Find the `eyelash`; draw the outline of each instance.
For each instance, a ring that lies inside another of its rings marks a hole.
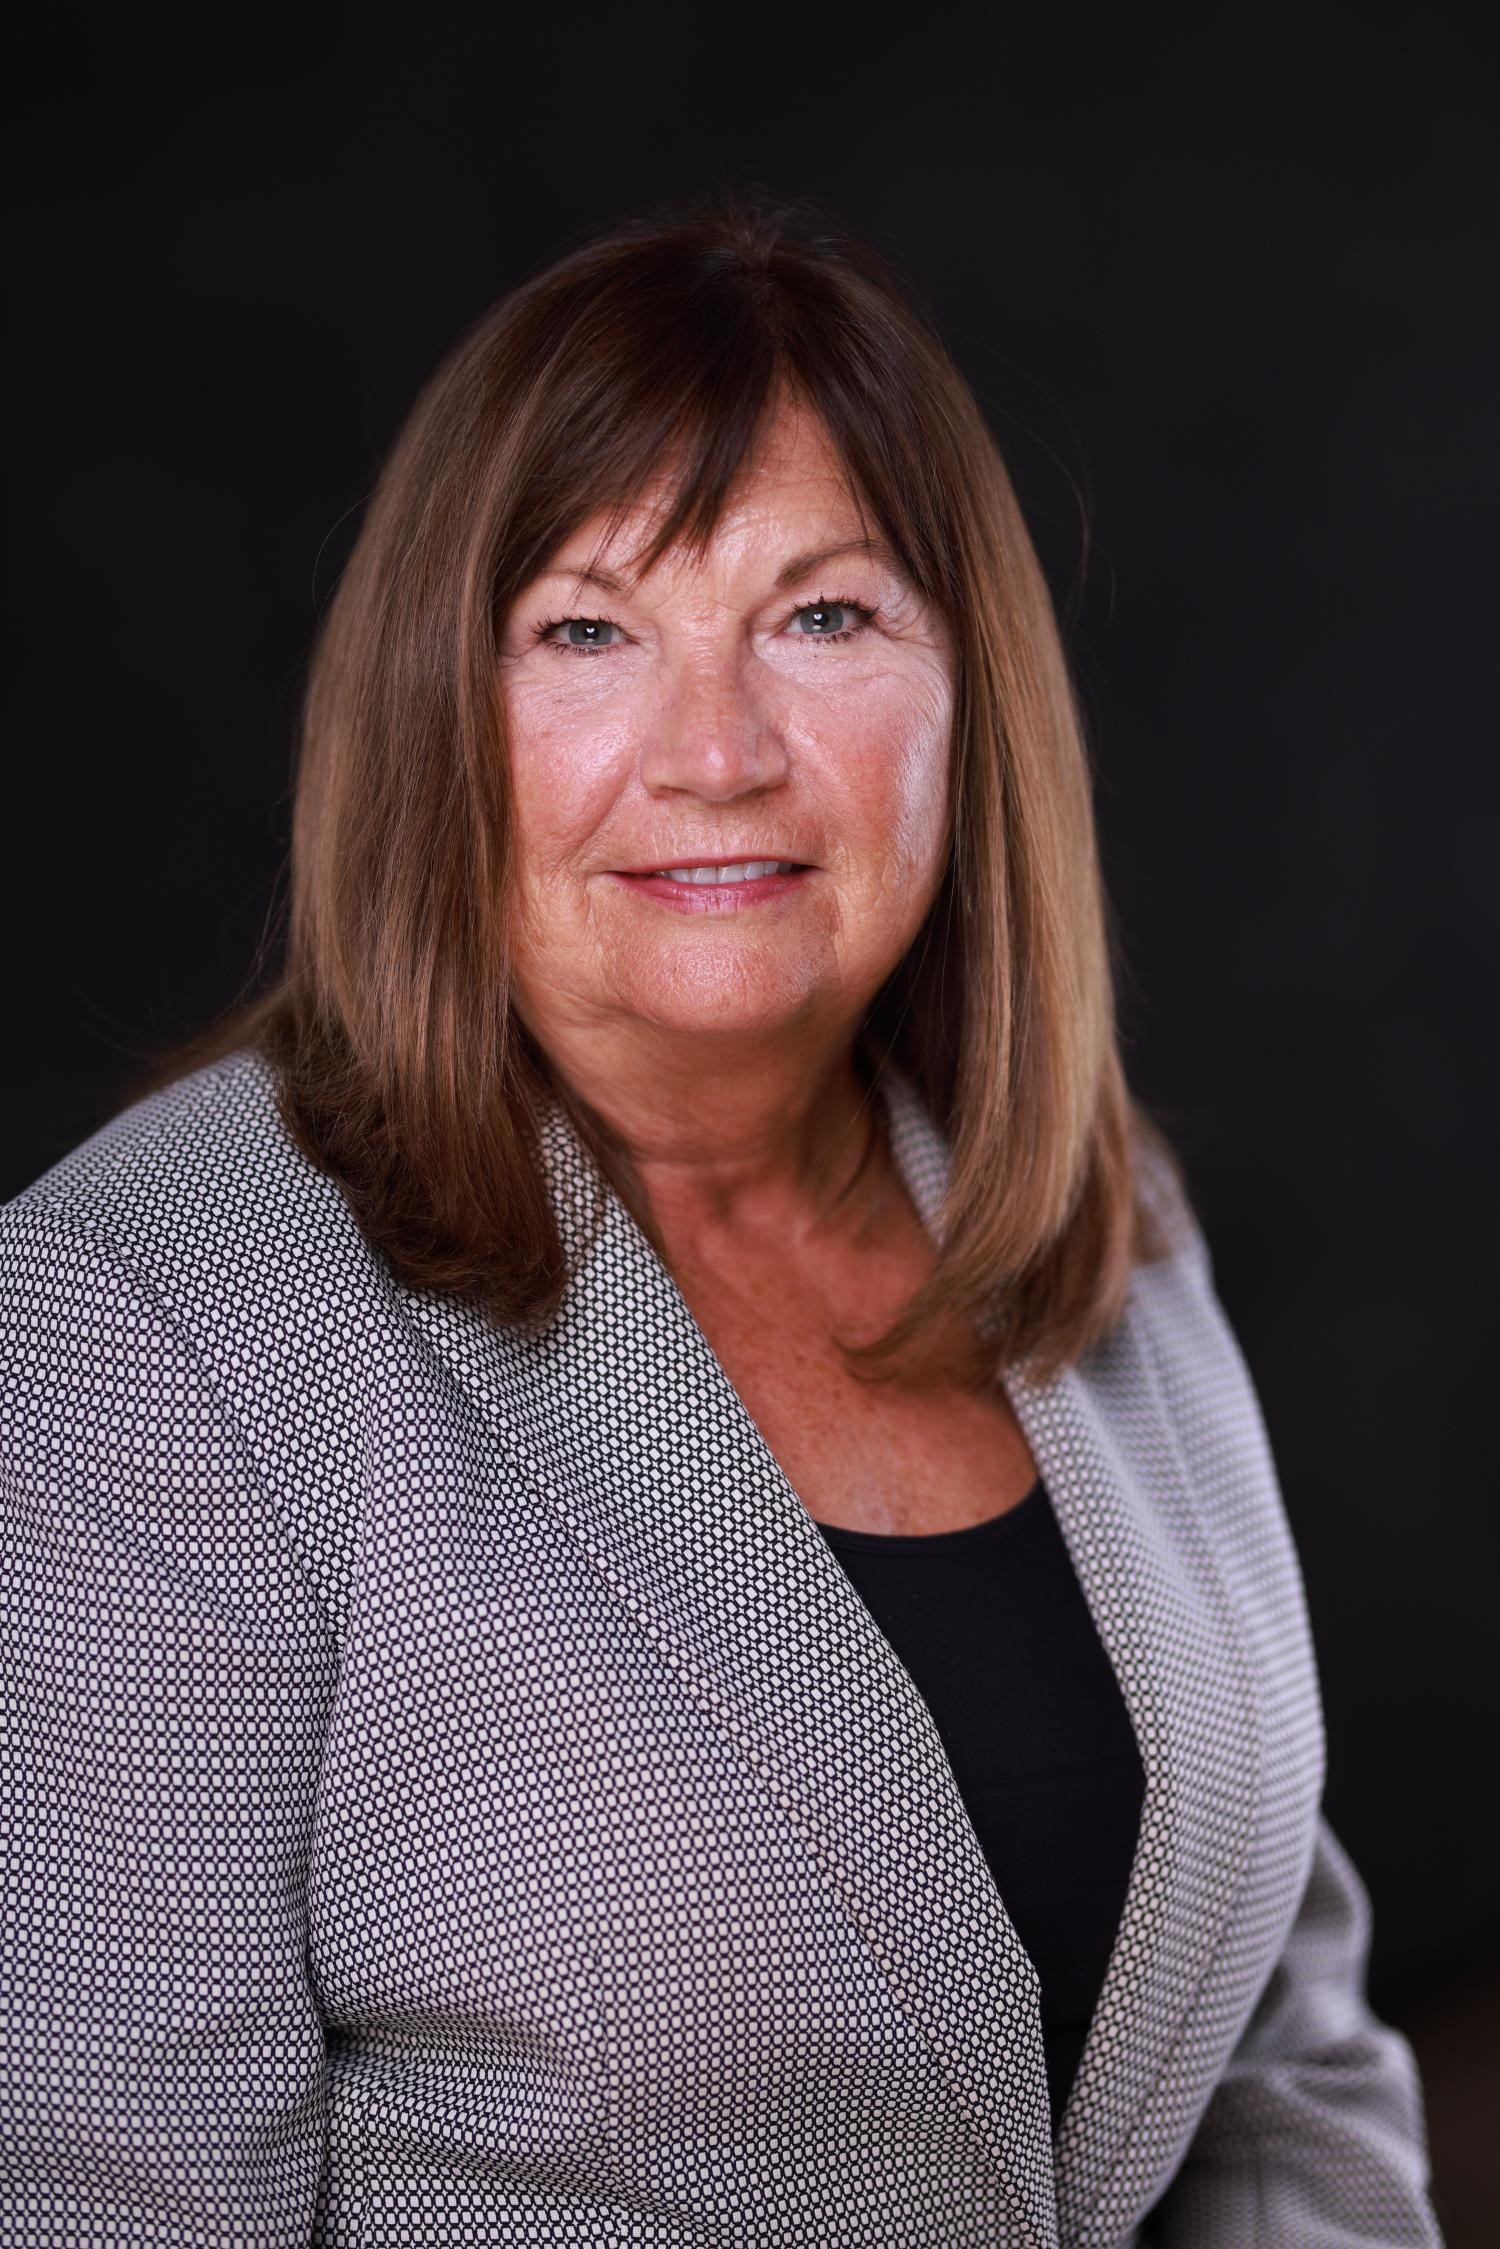
[[[804,611],[836,607],[853,613],[860,621],[856,624],[833,633],[796,636],[814,645],[830,645],[853,640],[866,630],[879,614],[879,610],[845,597],[820,596],[813,600],[798,604],[789,612],[787,622]],[[550,642],[547,636],[561,626],[572,622],[607,623],[620,630],[617,621],[602,615],[590,617],[561,617],[539,622],[534,628],[534,640],[562,655],[592,658],[617,652],[614,647],[592,647],[582,644]]]

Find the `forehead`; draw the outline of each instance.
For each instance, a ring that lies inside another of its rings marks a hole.
[[[743,462],[713,528],[703,562],[763,556],[769,548],[804,547],[857,539],[871,530],[845,468],[820,418],[802,406],[787,404],[770,417],[757,445]],[[553,570],[605,570],[623,579],[630,578],[672,502],[679,482],[676,465],[668,462],[627,508],[596,511],[565,539],[548,567]],[[665,550],[654,567],[665,572],[702,567],[680,538]]]

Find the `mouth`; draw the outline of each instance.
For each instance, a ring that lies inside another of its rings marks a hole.
[[[704,861],[630,870],[611,870],[615,879],[629,886],[635,893],[686,911],[729,911],[794,893],[817,871],[810,863],[770,858]]]
[[[756,879],[769,874],[807,871],[809,864],[765,855],[757,858],[746,855],[737,859],[723,858],[686,862],[658,863],[654,865],[613,871],[635,878],[655,877],[704,883],[742,879]]]

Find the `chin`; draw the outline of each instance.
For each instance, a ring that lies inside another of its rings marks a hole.
[[[662,1030],[702,1036],[764,1033],[792,1029],[815,1008],[821,995],[817,983],[803,975],[774,974],[745,962],[703,964],[700,976],[669,971],[664,964],[659,974],[637,974],[614,994],[614,1004],[621,1010]]]

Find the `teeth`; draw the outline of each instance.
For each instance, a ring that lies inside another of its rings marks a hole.
[[[683,867],[658,870],[659,874],[677,882],[701,884],[718,884],[744,881],[771,874],[792,872],[793,862],[757,861],[722,867]]]

